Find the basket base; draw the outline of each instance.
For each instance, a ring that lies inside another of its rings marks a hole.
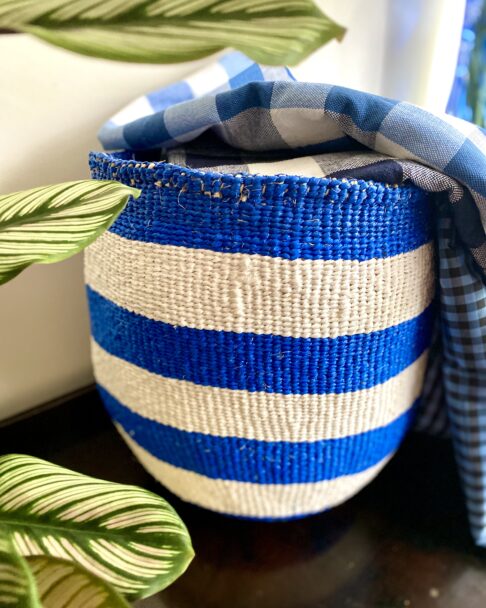
[[[329,480],[311,483],[272,485],[209,478],[199,474],[176,467],[157,459],[134,441],[119,425],[114,424],[142,466],[158,481],[179,498],[195,505],[222,514],[238,518],[263,521],[287,521],[314,515],[341,504],[356,494],[374,478],[385,466],[392,456],[388,456],[372,467],[356,474]]]

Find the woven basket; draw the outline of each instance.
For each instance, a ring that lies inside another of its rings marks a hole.
[[[433,323],[434,273],[429,195],[414,187],[399,187],[370,182],[276,175],[272,177],[201,172],[165,163],[140,162],[106,154],[91,155],[92,176],[97,179],[115,179],[143,190],[140,199],[131,202],[108,232],[89,247],[86,256],[86,277],[92,325],[94,366],[99,389],[110,414],[129,446],[149,472],[182,499],[219,512],[251,518],[285,519],[322,511],[346,500],[376,476],[399,445],[412,420],[421,390]]]

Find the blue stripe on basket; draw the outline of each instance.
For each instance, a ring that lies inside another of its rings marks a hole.
[[[176,326],[147,318],[118,306],[87,287],[93,336],[97,343],[109,353],[156,374],[216,387],[290,394],[308,394],[341,393],[365,389],[384,382],[397,374],[414,362],[429,345],[432,325],[433,304],[416,318],[386,329],[367,334],[359,334],[334,338],[297,338],[258,334],[205,330]]]
[[[146,186],[140,200],[131,201],[109,230],[128,239],[232,253],[257,254],[288,259],[343,259],[364,260],[392,256],[414,250],[432,239],[431,205],[427,194],[413,187],[392,188],[377,184],[353,184],[335,179],[313,179],[306,185],[301,179],[292,177],[231,179],[226,183],[219,174],[207,174],[201,179],[195,171],[193,176],[166,170],[167,176],[160,171],[160,184],[169,179],[173,187]],[[241,201],[241,191],[247,192],[248,200]],[[206,197],[202,198],[201,190],[208,191]],[[211,190],[221,197],[211,196]],[[104,177],[111,178],[108,172]]]
[[[159,459],[181,468],[213,478],[265,484],[283,484],[316,482],[358,473],[378,463],[397,448],[411,423],[415,412],[415,405],[387,426],[363,433],[338,439],[328,439],[312,442],[269,442],[233,437],[223,437],[185,431],[144,418],[123,405],[104,389],[99,387],[105,405],[111,417],[143,448]]]

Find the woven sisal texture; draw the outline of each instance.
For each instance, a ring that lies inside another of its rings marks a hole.
[[[155,477],[184,499],[215,511],[252,518],[279,519],[300,516],[330,508],[352,496],[374,477],[394,453],[411,424],[421,392],[434,319],[434,262],[431,227],[431,207],[427,194],[413,186],[393,186],[371,182],[286,175],[235,175],[193,170],[166,163],[138,162],[98,153],[90,158],[95,179],[115,179],[142,189],[140,200],[131,201],[114,225],[86,252],[86,277],[92,324],[94,365],[97,380],[108,411],[137,457]]]

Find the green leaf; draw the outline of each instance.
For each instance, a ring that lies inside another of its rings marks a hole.
[[[106,608],[129,608],[129,605],[123,597],[104,581],[75,563],[46,556],[25,558],[34,576],[40,597],[42,608]]]
[[[76,563],[47,556],[38,556],[23,558],[18,552],[6,530],[0,526],[0,606],[7,608],[82,608],[130,608],[125,599],[107,583]]]
[[[140,191],[116,182],[88,180],[43,187],[21,192],[0,196],[0,285],[15,277],[19,273],[33,263],[50,263],[63,260],[82,250],[108,228],[123,209],[130,196],[138,198]]]
[[[334,38],[341,39],[345,30],[320,11],[312,0],[41,0],[0,0],[0,27],[15,29],[33,34],[51,43],[79,53],[116,60],[151,63],[169,63],[198,59],[228,47],[242,51],[255,61],[270,65],[294,65],[316,49]]]
[[[113,586],[117,591],[131,599],[146,597],[166,587],[184,572],[194,555],[187,529],[172,507],[160,497],[143,489],[91,478],[30,456],[10,455],[0,457],[0,525],[7,529],[19,553],[24,556],[48,555],[77,563]]]
[[[38,594],[34,578],[24,559],[18,554],[14,546],[5,529],[0,528],[0,606],[7,608],[41,608],[41,603]]]

